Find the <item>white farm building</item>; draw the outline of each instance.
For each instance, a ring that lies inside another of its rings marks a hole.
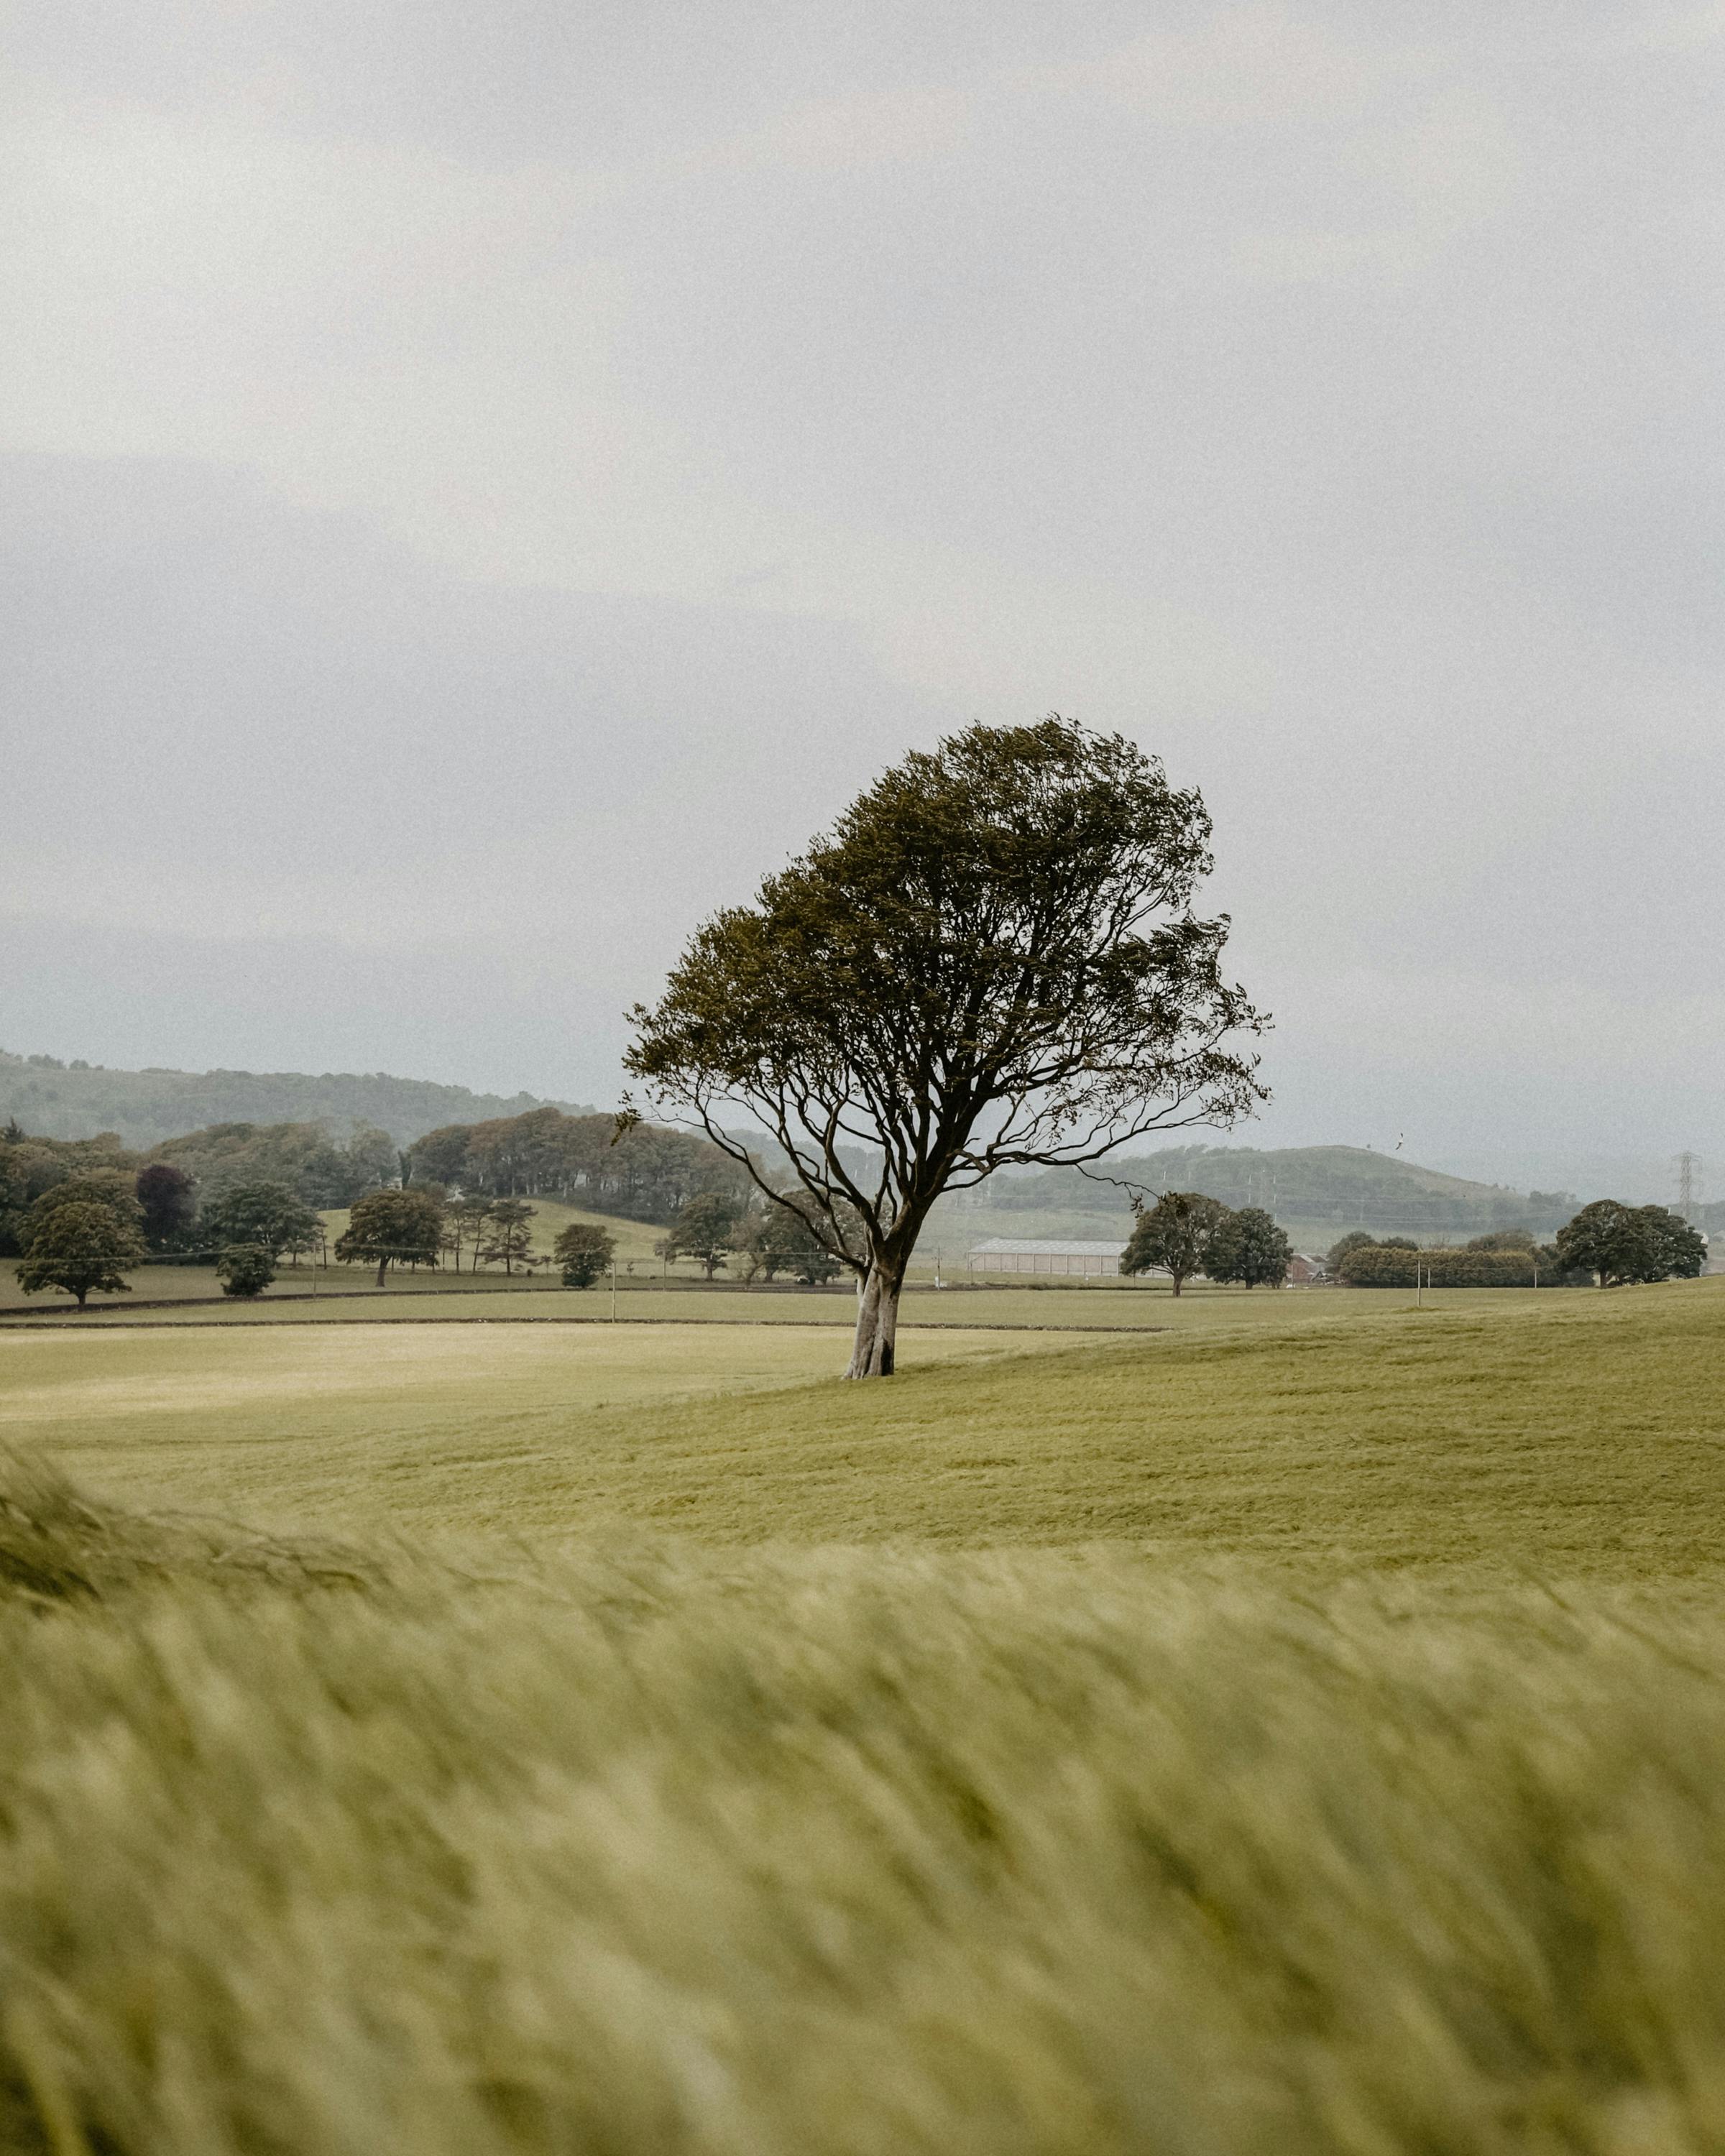
[[[1117,1275],[1125,1242],[1076,1240],[1024,1240],[993,1237],[975,1245],[968,1254],[968,1266],[972,1273],[1085,1276]]]

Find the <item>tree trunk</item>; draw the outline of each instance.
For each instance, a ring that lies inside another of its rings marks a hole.
[[[74,1290],[78,1308],[81,1311],[85,1308],[88,1291],[87,1287],[80,1287]]]
[[[871,1268],[860,1291],[858,1317],[852,1358],[845,1376],[853,1378],[891,1376],[895,1367],[896,1332],[902,1273],[888,1273],[877,1265]]]
[[[1173,1297],[1178,1297],[1181,1295],[1183,1275],[1177,1270],[1172,1271],[1173,1291]]]
[[[377,1287],[382,1288],[385,1284],[385,1277],[387,1267],[389,1261],[388,1257],[380,1259],[376,1283]]]

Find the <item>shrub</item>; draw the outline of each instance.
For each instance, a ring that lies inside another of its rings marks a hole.
[[[224,1295],[243,1298],[255,1297],[276,1278],[275,1255],[266,1245],[253,1243],[228,1245],[221,1251],[214,1268]]]

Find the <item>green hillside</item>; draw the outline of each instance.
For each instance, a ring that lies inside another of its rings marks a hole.
[[[475,1093],[467,1088],[375,1073],[264,1073],[219,1070],[200,1073],[162,1069],[126,1070],[0,1050],[0,1123],[13,1117],[33,1136],[77,1139],[110,1132],[136,1150],[213,1125],[239,1122],[264,1125],[325,1122],[347,1127],[368,1124],[386,1131],[401,1147],[441,1125],[516,1115],[547,1104],[525,1092],[511,1096]]]
[[[1201,1192],[1235,1207],[1258,1206],[1273,1214],[1301,1246],[1322,1249],[1349,1228],[1436,1240],[1514,1226],[1552,1234],[1577,1208],[1572,1194],[1518,1191],[1444,1174],[1392,1154],[1345,1145],[1271,1149],[1196,1144],[1103,1161],[1087,1174],[1070,1168],[996,1176],[967,1199],[944,1202],[933,1223],[947,1246],[959,1250],[987,1237],[1123,1237],[1129,1224],[1130,1188],[1153,1194],[1174,1189]]]

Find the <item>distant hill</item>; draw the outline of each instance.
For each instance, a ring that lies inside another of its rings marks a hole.
[[[590,1113],[575,1103],[547,1103],[526,1092],[510,1096],[477,1093],[464,1087],[375,1074],[255,1073],[218,1070],[199,1074],[159,1068],[133,1071],[0,1051],[0,1123],[14,1117],[31,1135],[79,1139],[112,1131],[129,1147],[139,1150],[214,1124],[326,1122],[343,1133],[364,1124],[382,1128],[402,1147],[439,1126],[515,1116],[547,1104]]]
[[[1106,1219],[1124,1231],[1131,1183],[1152,1194],[1176,1189],[1202,1192],[1235,1207],[1255,1205],[1269,1211],[1304,1244],[1322,1244],[1357,1226],[1374,1233],[1454,1238],[1517,1225],[1548,1235],[1575,1212],[1577,1201],[1571,1193],[1518,1191],[1451,1176],[1368,1148],[1338,1146],[1266,1150],[1199,1144],[1098,1163],[1091,1178],[1070,1169],[996,1176],[979,1188],[962,1219],[978,1235],[1036,1235],[1038,1229],[1019,1224],[1015,1216],[1070,1224],[1044,1226],[1043,1234],[1077,1234],[1081,1219]],[[961,1217],[948,1200],[942,1224],[957,1230]]]

